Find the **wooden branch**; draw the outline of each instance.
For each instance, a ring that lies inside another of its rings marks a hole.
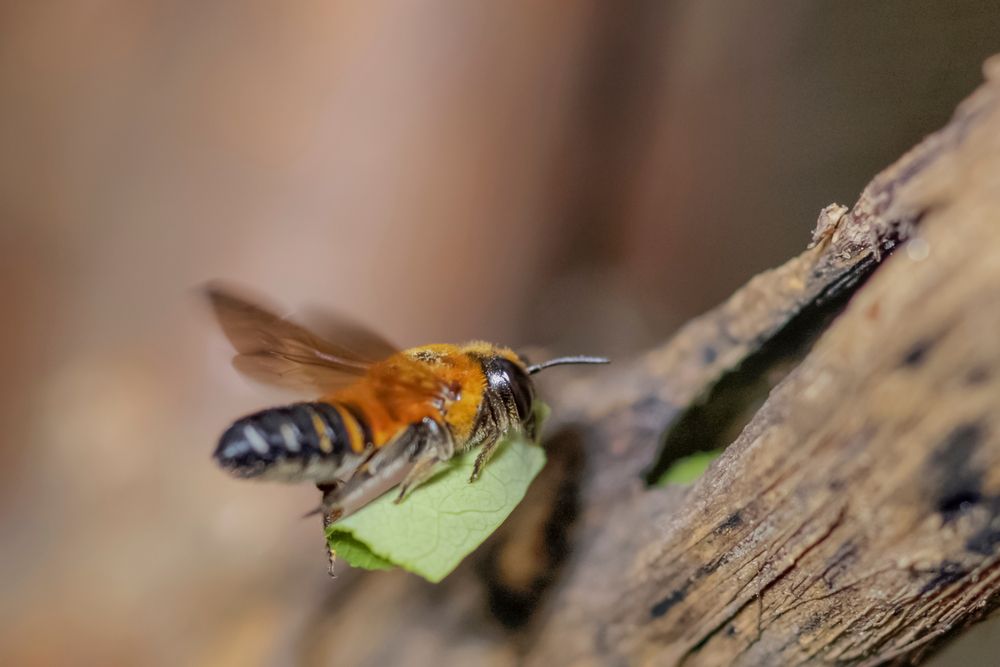
[[[482,553],[436,588],[402,574],[346,577],[331,598],[337,605],[317,615],[305,632],[318,638],[310,656],[338,663],[461,662],[486,656],[496,664],[774,664],[919,660],[942,641],[997,607],[1000,595],[1000,87],[994,78],[962,105],[950,123],[876,178],[848,212],[831,206],[821,214],[814,243],[801,256],[755,278],[720,307],[687,325],[672,340],[635,362],[561,388],[554,413],[562,419],[550,441],[554,461],[523,505]],[[746,411],[753,418],[701,480],[691,488],[648,488],[644,478],[678,453],[728,440]],[[375,620],[384,628],[385,646],[344,646],[355,624]],[[513,604],[526,628],[504,631],[487,610],[489,600],[495,610]],[[795,366],[754,414],[755,398],[771,386],[774,372]],[[568,536],[562,530],[578,515]],[[479,581],[486,574],[489,596]]]

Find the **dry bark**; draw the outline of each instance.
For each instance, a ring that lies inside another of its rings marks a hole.
[[[495,540],[437,588],[403,574],[343,577],[326,606],[303,630],[310,642],[305,658],[338,664],[464,663],[473,657],[497,664],[769,664],[914,661],[997,606],[1000,590],[1000,157],[1000,63],[985,67],[992,79],[960,106],[951,122],[873,180],[849,212],[828,209],[821,215],[814,244],[798,257],[755,278],[722,305],[686,326],[671,340],[632,363],[580,379],[552,395],[559,422],[549,440],[554,462]],[[682,453],[733,443],[692,488],[649,488],[645,481]],[[385,629],[383,646],[351,646],[352,628],[376,620]]]

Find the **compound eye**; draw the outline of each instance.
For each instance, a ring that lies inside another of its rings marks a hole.
[[[523,423],[528,420],[532,413],[534,397],[533,383],[527,373],[516,364],[506,359],[501,358],[496,361],[500,370],[505,376],[520,419]]]

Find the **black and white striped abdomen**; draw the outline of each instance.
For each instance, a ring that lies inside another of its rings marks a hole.
[[[355,433],[363,431],[363,426],[351,415],[326,402],[296,403],[285,407],[264,410],[237,420],[222,436],[213,456],[220,466],[236,476],[291,482],[309,481],[331,482],[351,470],[360,462],[360,456],[353,451],[345,419],[352,421],[351,426]]]

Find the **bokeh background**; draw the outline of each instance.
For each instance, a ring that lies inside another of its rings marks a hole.
[[[0,470],[0,661],[4,664],[322,664],[324,642],[383,641],[374,619],[369,637],[301,637],[303,619],[336,600],[317,524],[297,518],[316,501],[315,490],[230,481],[208,461],[216,437],[232,418],[288,397],[242,381],[229,366],[229,350],[197,297],[196,286],[215,278],[229,279],[272,295],[290,309],[318,302],[368,321],[404,345],[479,337],[510,344],[626,357],[653,343],[760,271],[804,248],[820,207],[835,201],[850,204],[871,176],[948,119],[954,105],[978,85],[982,59],[1000,50],[1000,6],[985,0],[562,2],[245,2],[187,3],[111,0],[45,3],[9,0],[0,6],[0,285],[3,295]]]

